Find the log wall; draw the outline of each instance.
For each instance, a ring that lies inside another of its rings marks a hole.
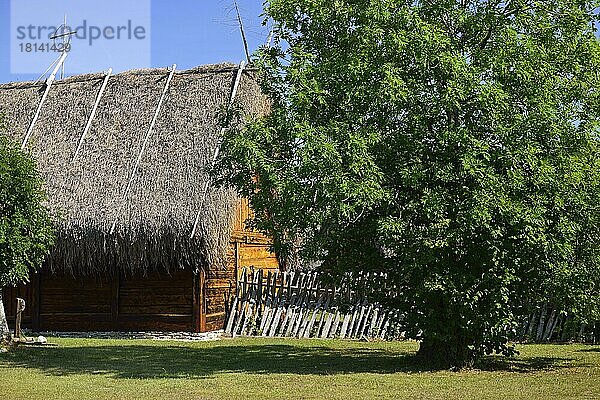
[[[152,273],[147,276],[128,276],[124,274],[103,279],[91,278],[75,278],[63,275],[56,275],[46,272],[34,276],[30,285],[4,289],[4,301],[9,321],[14,322],[16,298],[21,297],[26,300],[26,309],[24,315],[23,325],[38,331],[142,331],[146,330],[171,331],[190,331],[195,330],[193,275],[191,271],[178,271],[170,275],[166,274]]]

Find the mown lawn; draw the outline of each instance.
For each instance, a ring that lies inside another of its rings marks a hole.
[[[568,345],[520,345],[521,356],[513,360],[487,359],[478,369],[456,373],[445,371],[428,371],[415,363],[414,355],[417,345],[411,342],[395,343],[370,343],[339,341],[251,339],[224,340],[216,342],[192,343],[118,340],[50,339],[59,347],[47,348],[19,348],[16,352],[0,355],[0,399],[338,399],[496,399],[600,399],[600,346]]]

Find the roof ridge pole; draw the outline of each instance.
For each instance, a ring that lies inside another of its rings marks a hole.
[[[94,105],[88,120],[85,128],[81,136],[76,150],[71,161],[74,163],[80,151],[83,144],[85,138],[89,132],[98,107],[104,92],[107,86],[109,79],[112,74],[112,68],[109,68],[106,74],[102,85],[98,94]]]
[[[227,108],[227,112],[229,112],[234,103],[240,84],[243,72],[246,66],[246,62],[241,60],[234,85],[231,92]],[[198,226],[203,205],[206,199],[208,190],[210,185],[210,180],[207,180],[205,183],[198,211],[197,212],[195,220],[190,238],[193,239],[196,234]],[[227,127],[223,126],[221,130],[217,145],[214,152],[212,162],[211,160],[211,165],[214,166],[219,154],[222,141],[222,137],[223,137],[226,131]]]
[[[238,5],[237,0],[234,0],[234,5],[236,12],[241,34],[245,52],[246,57],[248,62],[250,62],[251,57],[250,56],[247,39],[245,34],[243,22]]]
[[[49,67],[45,70],[43,74],[38,77],[35,82],[36,84],[51,70],[60,59],[62,55],[62,53],[53,63],[49,65]]]
[[[39,104],[35,114],[22,143],[21,149],[24,150],[32,134],[36,122],[39,117],[41,110],[46,99],[49,93],[50,89],[61,66],[64,62],[68,54],[67,52],[63,52],[51,74],[46,81],[46,88],[42,97]]]
[[[123,194],[123,199],[126,200],[137,172],[142,157],[155,126],[157,120],[170,85],[172,79],[176,69],[176,64],[173,64],[161,96],[156,109],[152,120],[148,130],[142,144],[140,151],[130,174],[129,180],[126,188]],[[111,227],[110,234],[114,233],[116,227],[118,216],[117,216]]]

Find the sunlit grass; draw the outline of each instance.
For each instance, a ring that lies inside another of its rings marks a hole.
[[[44,348],[19,348],[16,352],[0,355],[0,398],[5,399],[309,399],[393,399],[402,398],[455,399],[545,399],[553,398],[586,399],[600,398],[600,347],[577,345],[520,345],[521,356],[511,360],[496,358],[485,359],[477,369],[455,373],[447,371],[430,371],[415,362],[416,344],[411,342],[389,343],[275,339],[240,339],[198,343],[76,339],[50,339],[59,346]]]

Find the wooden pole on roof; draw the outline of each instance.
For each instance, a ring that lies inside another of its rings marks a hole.
[[[250,54],[248,45],[244,29],[243,20],[242,20],[240,11],[238,5],[237,0],[234,0],[234,4],[240,29],[241,34],[245,52],[246,56],[247,62],[250,63]]]
[[[126,199],[130,191],[143,155],[147,146],[149,140],[153,131],[167,93],[174,74],[176,69],[176,64],[173,64],[169,75],[158,104],[153,117],[152,121],[142,143],[142,146],[140,150],[130,174],[129,180],[123,195],[123,199]],[[115,230],[117,222],[116,218],[111,228],[110,233],[113,234]]]
[[[35,124],[39,117],[44,103],[46,100],[53,82],[55,81],[56,75],[63,64],[68,54],[67,52],[63,52],[58,61],[50,76],[46,81],[46,88],[38,106],[22,143],[21,149],[24,150],[25,149],[32,134]]]
[[[98,94],[94,105],[85,128],[79,140],[77,148],[73,156],[72,161],[73,162],[75,161],[80,151],[83,144],[84,140],[88,133],[90,129],[98,107],[104,92],[107,86],[110,77],[112,73],[112,68],[110,68],[106,73],[103,83]]]
[[[246,65],[245,61],[242,61],[240,64],[232,91],[227,108],[227,112],[229,112],[233,104],[238,91],[242,76],[244,70]],[[196,235],[202,209],[207,196],[208,190],[211,182],[207,180],[204,185],[202,195],[197,214],[195,220],[190,238],[193,239]],[[221,141],[227,129],[225,126],[221,128],[220,137],[214,152],[212,162],[211,164],[214,165],[218,157],[220,151]]]

